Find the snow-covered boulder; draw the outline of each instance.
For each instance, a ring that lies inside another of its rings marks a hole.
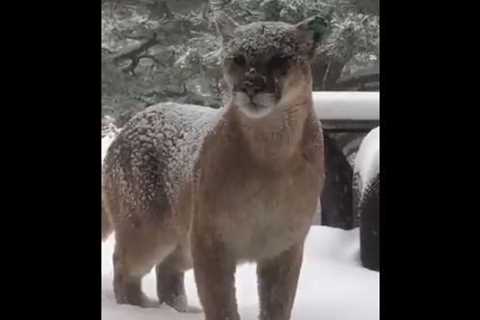
[[[380,128],[378,127],[368,133],[363,140],[357,153],[354,165],[353,191],[354,199],[354,208],[355,218],[359,219],[360,231],[360,239],[361,261],[364,266],[371,269],[379,270],[379,200],[380,178],[380,167],[379,163],[380,159]]]

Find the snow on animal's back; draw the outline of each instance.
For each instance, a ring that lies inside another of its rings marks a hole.
[[[209,131],[214,127],[219,111],[211,108],[200,106],[166,102],[149,107],[135,115],[126,125],[123,129],[121,135],[133,147],[132,151],[133,167],[138,169],[136,174],[140,179],[147,180],[149,174],[147,169],[140,169],[141,164],[145,165],[147,157],[153,156],[158,165],[153,166],[149,169],[159,167],[167,196],[171,202],[175,202],[183,183],[192,177],[192,172],[204,138]]]
[[[159,124],[157,128],[159,138],[157,139],[158,149],[162,151],[163,155],[168,158],[167,162],[166,183],[171,199],[178,194],[183,183],[192,177],[195,162],[198,157],[203,140],[206,135],[216,124],[217,116],[221,113],[217,110],[206,107],[194,105],[171,103],[162,103],[146,109],[146,112],[153,112],[159,118]]]

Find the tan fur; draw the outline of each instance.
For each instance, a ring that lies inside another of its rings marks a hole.
[[[247,119],[235,108],[230,108],[225,115],[226,121],[219,124],[217,130],[221,132],[207,137],[203,152],[198,163],[201,174],[197,187],[196,211],[193,228],[193,244],[194,268],[201,300],[208,319],[237,319],[233,281],[234,265],[240,261],[255,261],[259,263],[259,284],[262,312],[261,319],[289,319],[301,262],[301,249],[312,220],[322,185],[323,160],[322,137],[312,110],[308,92],[302,92],[295,84],[302,87],[309,78],[308,70],[300,70],[290,78],[292,85],[292,94],[286,108],[257,121]],[[230,267],[219,265],[218,261],[222,261]],[[271,298],[274,291],[276,299]],[[284,123],[280,118],[288,120]]]
[[[303,244],[313,218],[324,181],[323,144],[322,132],[312,106],[310,65],[306,62],[298,62],[289,68],[283,83],[281,99],[265,117],[250,118],[231,99],[212,121],[212,128],[197,140],[199,152],[191,178],[184,178],[179,188],[171,188],[171,177],[164,174],[169,163],[165,139],[179,139],[191,131],[183,126],[167,130],[158,129],[160,119],[167,111],[161,108],[147,111],[134,119],[113,143],[106,157],[104,171],[104,205],[115,231],[116,244],[114,258],[114,288],[117,302],[146,306],[152,306],[141,291],[141,278],[156,265],[159,302],[165,302],[180,311],[191,310],[187,305],[183,283],[183,272],[193,266],[199,295],[207,320],[239,320],[234,289],[235,265],[244,261],[256,261],[262,320],[289,320],[302,261]],[[173,195],[167,190],[176,190]],[[148,138],[138,138],[142,134]]]

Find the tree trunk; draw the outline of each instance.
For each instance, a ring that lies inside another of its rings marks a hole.
[[[336,81],[340,78],[341,74],[346,62],[337,60],[330,58],[324,59],[316,59],[312,64],[313,91],[317,91],[334,90],[336,87]]]
[[[334,90],[336,85],[337,80],[340,78],[343,69],[346,63],[345,62],[341,62],[337,60],[332,60],[329,65],[328,68],[328,72],[325,76],[323,86],[325,91],[326,90]]]

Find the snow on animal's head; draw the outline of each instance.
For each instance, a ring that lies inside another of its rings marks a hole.
[[[328,28],[328,24],[324,18],[316,16],[295,24],[290,24],[282,22],[257,22],[242,26],[237,25],[233,20],[227,20],[222,31],[224,60],[223,67],[224,78],[233,107],[237,107],[249,117],[258,118],[269,114],[272,110],[297,104],[304,103],[305,97],[310,93],[312,85],[310,63],[317,46]]]

